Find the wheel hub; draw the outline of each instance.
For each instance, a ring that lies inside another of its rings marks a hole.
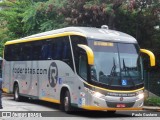
[[[69,101],[68,97],[65,97],[64,101],[65,111],[69,110],[68,109],[69,104],[68,106],[69,102]]]

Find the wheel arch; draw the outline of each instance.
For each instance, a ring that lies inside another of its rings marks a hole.
[[[68,90],[71,96],[71,91],[69,87],[69,86],[66,85],[62,87],[60,93],[60,104],[62,101],[63,97],[65,93],[65,91],[67,91]],[[72,97],[71,100],[72,102]]]
[[[13,94],[14,92],[15,86],[18,85],[19,87],[19,83],[18,80],[15,80],[13,84]]]

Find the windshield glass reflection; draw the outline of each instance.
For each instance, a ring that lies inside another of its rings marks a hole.
[[[138,84],[142,83],[142,77],[143,79],[142,72],[142,64],[140,56],[139,58],[139,53],[138,48],[135,44],[115,43],[108,42],[94,41],[90,41],[89,44],[92,49],[94,52],[95,60],[95,64],[91,69],[91,79],[98,82],[112,86],[134,86]]]

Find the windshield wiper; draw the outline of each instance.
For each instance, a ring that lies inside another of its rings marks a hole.
[[[133,85],[136,86],[135,83],[132,78],[130,74],[128,69],[127,68],[129,67],[126,67],[124,59],[123,60],[123,69],[121,69],[121,74],[123,70],[125,72],[125,76],[127,76],[128,75]]]
[[[117,76],[116,69],[115,58],[113,56],[113,66],[110,73],[110,77],[112,77]],[[110,78],[109,85],[111,85],[114,79],[112,78],[111,80]]]
[[[113,59],[113,66],[110,73],[111,76],[116,76],[117,75],[116,72],[116,66],[114,56]]]

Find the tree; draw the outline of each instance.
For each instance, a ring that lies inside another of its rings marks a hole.
[[[24,28],[26,35],[34,34],[40,32],[51,30],[58,28],[64,27],[68,24],[64,22],[64,18],[62,14],[59,14],[59,11],[60,7],[65,6],[63,5],[67,2],[64,0],[61,1],[57,0],[50,0],[46,2],[34,2],[33,5],[30,6],[28,10],[25,11],[25,15],[23,19],[24,24]]]
[[[63,0],[61,3],[59,0],[41,0],[41,2],[40,2],[36,0],[27,0],[29,1],[21,0],[4,0],[4,1],[0,3],[0,7],[4,8],[0,11],[0,24],[1,22],[0,28],[0,32],[1,46],[3,46],[4,42],[8,41],[6,40],[11,40],[23,37],[29,35],[37,33],[54,29],[66,26],[68,24],[64,22],[64,18],[63,15],[58,13],[58,9],[63,6],[66,2],[67,1]],[[2,51],[0,51],[1,56],[2,55]]]
[[[2,8],[0,11],[0,41],[1,39],[0,43],[1,46],[0,53],[2,57],[2,53],[3,45],[6,41],[13,39],[18,38],[24,35],[23,27],[24,23],[22,23],[23,15],[24,12],[31,3],[32,2],[21,0],[2,0],[4,1],[0,3],[0,7]]]
[[[65,20],[70,24],[68,25],[84,26],[99,27],[104,24],[110,25],[109,26],[109,27],[114,29],[114,21],[115,13],[114,13],[117,8],[121,6],[122,2],[122,0],[110,0],[106,1],[100,0],[68,0],[66,6],[62,7],[60,11],[65,17],[66,18]]]
[[[159,51],[160,51],[159,41],[160,37],[160,33],[158,29],[154,29],[154,26],[160,25],[160,5],[159,0],[105,0],[107,1],[101,0],[42,0],[27,0],[29,1],[21,0],[4,0],[4,2],[0,3],[0,6],[3,6],[3,8],[0,12],[0,18],[1,24],[0,29],[1,33],[0,34],[0,38],[5,41],[41,32],[59,28],[67,26],[82,26],[99,27],[104,24],[108,25],[110,29],[118,30],[129,34],[135,37],[138,41],[141,47],[146,48],[152,50],[160,57]]]
[[[0,20],[5,24],[4,29],[7,29],[7,35],[11,37],[9,38],[16,38],[20,37],[24,35],[23,27],[24,23],[22,21],[24,15],[23,14],[24,12],[28,7],[31,3],[31,1],[18,0],[14,1],[16,0],[4,0],[1,4],[2,7],[3,5],[3,8],[0,12]]]

